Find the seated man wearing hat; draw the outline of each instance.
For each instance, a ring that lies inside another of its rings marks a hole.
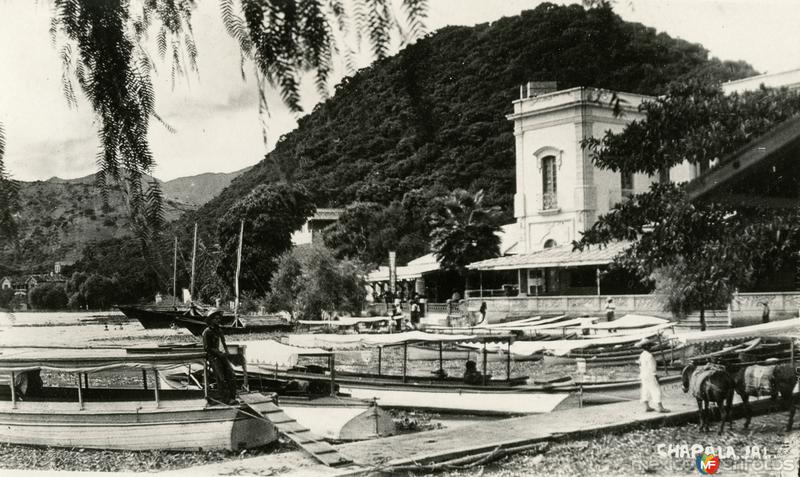
[[[641,400],[645,405],[646,412],[652,412],[657,410],[662,413],[671,412],[662,406],[662,397],[659,383],[657,377],[657,363],[650,351],[654,343],[646,337],[635,345],[643,350],[638,360],[640,367],[641,393]],[[655,407],[651,406],[652,403]]]

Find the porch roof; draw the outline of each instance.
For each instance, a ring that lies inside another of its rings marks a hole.
[[[510,270],[528,268],[568,267],[606,265],[612,262],[614,258],[630,246],[631,242],[613,242],[604,247],[593,246],[582,251],[573,251],[571,245],[550,248],[526,254],[512,255],[490,259],[470,264],[468,268],[475,270]]]

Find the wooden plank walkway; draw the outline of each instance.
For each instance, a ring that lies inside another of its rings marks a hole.
[[[584,438],[589,435],[618,431],[643,425],[658,426],[666,423],[675,424],[697,421],[697,405],[693,399],[675,389],[680,384],[671,384],[665,395],[664,405],[672,412],[665,414],[645,412],[641,403],[636,401],[595,406],[479,423],[448,429],[430,431],[346,444],[335,446],[338,452],[354,462],[350,466],[335,468],[309,465],[298,469],[298,475],[366,475],[396,467],[445,461],[493,451],[499,448],[510,449],[540,442],[568,438]],[[193,468],[192,472],[205,475],[229,474],[235,469],[236,475],[258,475],[265,468],[271,467],[276,456],[261,456],[254,458]],[[755,415],[761,413],[774,404],[767,399],[750,402]],[[735,417],[741,417],[742,409],[737,397],[733,409]],[[735,429],[741,429],[742,422],[734,421]]]
[[[321,437],[313,433],[288,415],[270,400],[266,400],[264,395],[259,393],[240,394],[239,398],[249,406],[275,425],[278,430],[321,463],[331,467],[337,467],[352,464],[351,460],[343,456],[331,445]]]

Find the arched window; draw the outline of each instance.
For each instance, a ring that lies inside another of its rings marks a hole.
[[[543,186],[542,190],[543,204],[543,210],[557,209],[557,195],[556,158],[553,156],[547,156],[542,159],[542,174]]]
[[[544,248],[547,249],[552,248],[557,246],[557,244],[555,240],[553,239],[548,239],[544,244]]]

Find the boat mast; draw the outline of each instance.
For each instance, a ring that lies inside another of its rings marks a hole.
[[[190,293],[190,297],[193,302],[194,300],[195,271],[196,250],[197,242],[197,229],[198,227],[196,222],[194,225],[194,234],[192,255],[191,264],[191,270]]]
[[[242,220],[240,224],[240,230],[238,248],[237,259],[237,263],[235,277],[235,293],[234,312],[234,316],[238,318],[239,294],[239,277],[241,265],[242,246],[243,232],[244,220]]]
[[[178,241],[177,236],[175,236],[174,243],[174,247],[173,270],[173,306],[175,306],[177,297],[176,279],[177,259],[177,249]]]

